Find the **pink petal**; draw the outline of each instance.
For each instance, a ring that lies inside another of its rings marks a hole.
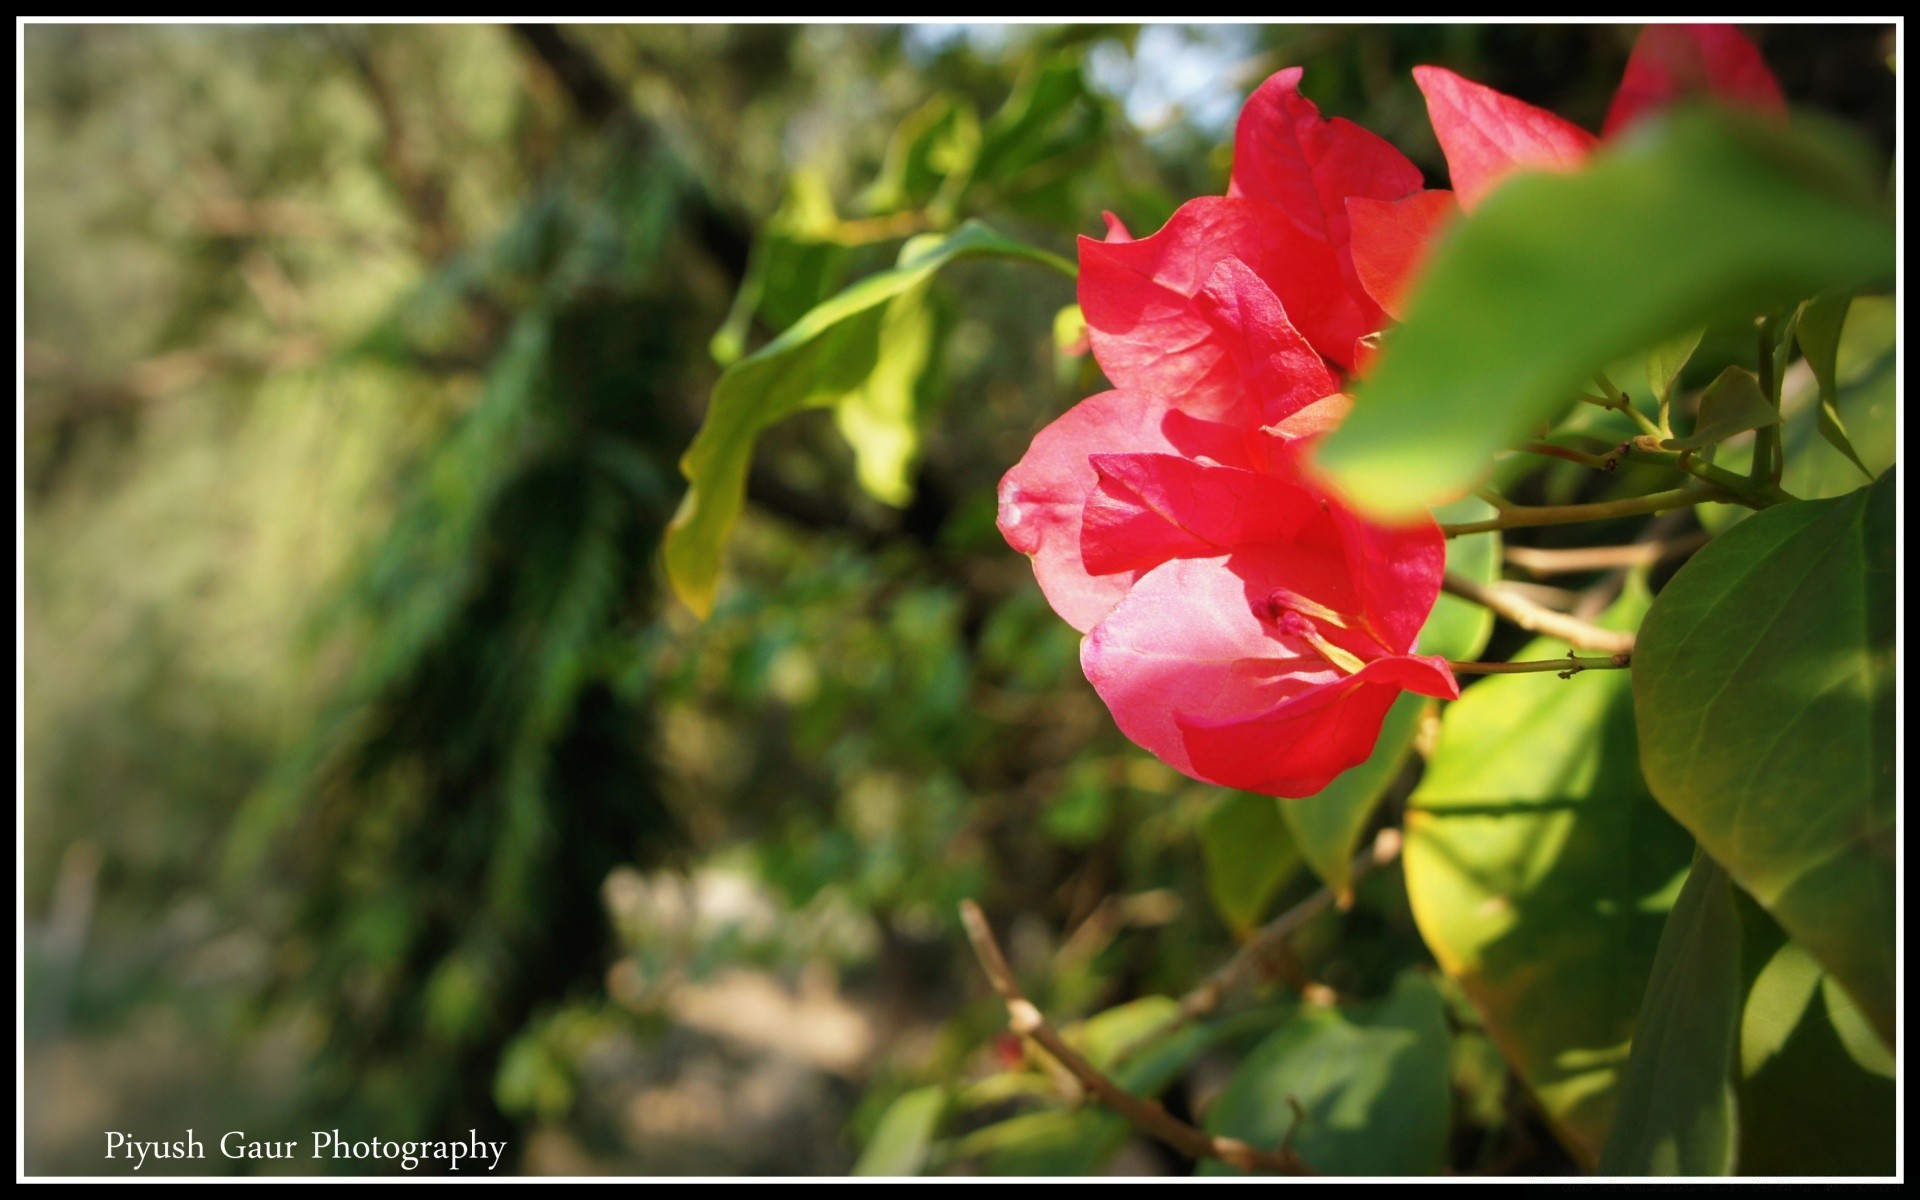
[[[1099,478],[1088,457],[1108,452],[1204,454],[1233,465],[1251,465],[1246,433],[1206,423],[1171,409],[1166,402],[1138,393],[1111,391],[1085,399],[1039,432],[1023,458],[1003,478],[999,487],[999,528],[1010,546],[1032,558],[1038,583],[1055,611],[1082,633],[1098,622],[1133,582],[1134,573],[1091,576],[1083,564],[1080,547],[1082,511]]]
[[[1134,240],[1123,221],[1113,212],[1103,210],[1102,215],[1107,231],[1104,241],[1109,243],[1126,242]]]
[[[1338,530],[1366,626],[1385,649],[1400,654],[1412,648],[1438,596],[1445,571],[1445,535],[1429,516],[1407,525],[1382,525],[1357,515],[1335,498],[1329,509]]]
[[[1123,731],[1131,739],[1179,771],[1196,776],[1176,714],[1218,719],[1246,718],[1269,712],[1283,701],[1346,677],[1323,659],[1287,645],[1254,610],[1276,588],[1286,588],[1343,611],[1353,598],[1337,553],[1262,546],[1227,557],[1172,560],[1146,573],[1082,642],[1082,667]]]
[[[1146,569],[1176,557],[1213,557],[1242,546],[1286,541],[1324,512],[1319,497],[1305,486],[1274,474],[1212,464],[1167,454],[1100,454],[1090,459],[1101,481],[1088,498],[1083,517],[1081,549],[1087,571],[1097,574]]]
[[[1352,233],[1352,252],[1358,279],[1371,297],[1395,320],[1404,319],[1401,302],[1435,241],[1460,210],[1453,193],[1445,190],[1424,190],[1391,202],[1359,197],[1347,201]]]
[[[1518,169],[1572,170],[1582,163],[1598,140],[1592,134],[1551,113],[1437,67],[1419,66],[1412,71],[1427,103],[1430,119],[1448,163],[1452,182],[1463,208],[1470,212],[1501,178]]]
[[[1284,797],[1316,795],[1341,773],[1365,761],[1376,744],[1386,712],[1404,689],[1448,699],[1458,698],[1457,683],[1443,660],[1426,656],[1376,659],[1355,675],[1285,698],[1264,714],[1237,718],[1183,712],[1176,720],[1182,732],[1191,773],[1224,786]]]
[[[1392,201],[1422,187],[1420,170],[1386,140],[1343,118],[1323,119],[1317,107],[1298,91],[1303,70],[1295,66],[1276,73],[1256,89],[1243,108],[1236,130],[1233,173],[1228,195],[1263,201],[1281,209],[1298,227],[1336,248],[1347,285],[1358,292],[1360,282],[1348,253],[1348,199],[1355,197]]]
[[[1224,258],[1237,257],[1271,290],[1298,331],[1320,353],[1346,366],[1354,340],[1378,328],[1371,302],[1345,285],[1337,253],[1330,244],[1306,234],[1271,205],[1240,199],[1201,197],[1182,205],[1159,232],[1131,242],[1101,242],[1081,237],[1079,299],[1089,327],[1096,359],[1117,387],[1179,398],[1182,408],[1209,419],[1226,419],[1242,401],[1239,367],[1216,324],[1200,311],[1195,300]]]
[[[1691,94],[1706,94],[1739,106],[1783,116],[1787,109],[1778,84],[1756,47],[1733,25],[1652,24],[1645,27],[1638,38],[1602,130],[1607,138]]]
[[[1259,424],[1279,423],[1338,390],[1338,383],[1314,348],[1299,334],[1270,288],[1240,259],[1228,256],[1217,265],[1194,300],[1199,313],[1213,325],[1237,367],[1242,391],[1257,400]]]

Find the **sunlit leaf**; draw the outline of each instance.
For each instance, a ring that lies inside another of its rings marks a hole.
[[[665,555],[668,577],[679,597],[699,615],[710,613],[716,593],[722,548],[742,509],[751,450],[761,428],[803,409],[838,404],[865,386],[881,356],[881,336],[887,304],[922,284],[947,263],[970,257],[1001,257],[1048,265],[1072,275],[1072,265],[971,221],[949,236],[915,238],[903,248],[898,267],[863,279],[818,306],[771,343],[729,367],[716,384],[703,425],[680,464],[690,486],[666,533]]]
[[[1894,674],[1893,473],[1840,499],[1783,504],[1755,514],[1690,558],[1658,598],[1642,629],[1632,669],[1642,762],[1655,796],[1746,889],[1847,988],[1885,1039],[1892,1039],[1894,1000]]]
[[[1740,926],[1731,883],[1719,865],[1700,854],[1667,919],[1634,1034],[1633,1052],[1621,1077],[1618,1109],[1599,1165],[1600,1173],[1618,1175],[1725,1175],[1733,1172],[1736,1143],[1736,1105],[1731,1077],[1740,1019]]]
[[[1627,673],[1597,670],[1563,680],[1550,673],[1493,676],[1474,683],[1445,711],[1436,751],[1406,813],[1405,873],[1412,911],[1430,950],[1478,1007],[1490,1035],[1525,1080],[1574,1156],[1590,1165],[1600,1152],[1614,1110],[1617,1081],[1667,908],[1691,852],[1690,839],[1653,801],[1637,768]],[[1649,601],[1636,583],[1601,621],[1610,628],[1633,628]],[[1565,644],[1543,639],[1517,652],[1518,659],[1553,657]]]
[[[941,1117],[947,1107],[948,1095],[944,1087],[928,1086],[905,1093],[889,1106],[851,1172],[855,1176],[910,1176],[919,1174],[925,1165]]]

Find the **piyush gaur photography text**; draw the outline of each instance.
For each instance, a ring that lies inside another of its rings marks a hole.
[[[302,1159],[322,1161],[392,1162],[408,1172],[428,1163],[444,1163],[448,1170],[458,1172],[464,1164],[491,1171],[497,1168],[509,1143],[482,1140],[473,1129],[465,1139],[450,1141],[398,1141],[375,1137],[349,1141],[337,1129],[311,1132],[310,1139],[261,1140],[249,1138],[245,1131],[230,1131],[221,1135],[216,1143],[218,1154],[228,1160],[287,1161]],[[120,1131],[105,1132],[107,1160],[130,1161],[135,1172],[152,1160],[209,1159],[207,1145],[189,1128],[182,1139],[171,1141],[142,1141]]]

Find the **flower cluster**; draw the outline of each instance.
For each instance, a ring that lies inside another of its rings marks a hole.
[[[1200,780],[1281,796],[1309,796],[1370,754],[1388,707],[1402,691],[1454,699],[1459,687],[1445,660],[1413,652],[1444,577],[1444,536],[1432,520],[1392,527],[1363,518],[1313,479],[1307,460],[1314,444],[1350,407],[1342,376],[1360,369],[1431,243],[1454,212],[1472,207],[1505,175],[1520,168],[1573,169],[1597,139],[1564,120],[1436,67],[1416,70],[1456,191],[1425,191],[1422,173],[1388,142],[1348,121],[1326,118],[1299,92],[1300,68],[1279,71],[1250,96],[1237,126],[1228,194],[1189,200],[1153,235],[1135,240],[1111,214],[1105,240],[1081,239],[1079,293],[1094,356],[1114,389],[1084,400],[1042,431],[1001,484],[999,526],[1010,545],[1031,557],[1039,585],[1056,612],[1084,634],[1081,665],[1124,733],[1173,767]],[[1729,27],[1654,26],[1640,38],[1606,124],[1609,135],[1686,93],[1703,91],[1778,110],[1780,93],[1752,46]]]

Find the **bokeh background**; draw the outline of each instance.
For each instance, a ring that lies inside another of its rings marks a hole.
[[[932,222],[971,215],[1062,255],[1111,208],[1142,233],[1188,196],[1222,190],[1238,104],[1270,70],[1299,63],[1320,106],[1377,130],[1445,179],[1408,67],[1435,61],[1597,128],[1633,37],[1629,27],[31,26],[25,30],[27,1171],[98,1172],[104,1130],[171,1140],[181,1131],[510,1138],[508,1169],[536,1173],[845,1173],[891,1100],[919,1084],[991,1077],[1010,1050],[955,918],[962,897],[980,898],[1056,1018],[1189,987],[1231,952],[1237,929],[1315,888],[1305,871],[1278,869],[1259,913],[1217,903],[1206,868],[1210,839],[1234,836],[1218,790],[1184,781],[1121,739],[1077,668],[1077,642],[994,531],[993,485],[1040,425],[1096,386],[1090,363],[1057,353],[1052,326],[1072,284],[1018,265],[963,265],[942,277],[937,358],[918,389],[923,444],[910,501],[894,508],[864,496],[830,415],[803,414],[763,438],[718,610],[704,625],[667,597],[656,551],[719,358],[759,343]],[[1769,27],[1754,32],[1789,96],[1893,145],[1889,29]],[[1457,1166],[1571,1169],[1461,1006]],[[1373,988],[1425,954],[1389,871],[1297,939],[1300,977]],[[994,170],[943,192],[940,130],[965,107],[1005,134]],[[1157,1146],[1131,1141],[1084,1167],[1147,1173],[1189,1169]],[[943,1169],[1033,1168],[980,1147]]]

